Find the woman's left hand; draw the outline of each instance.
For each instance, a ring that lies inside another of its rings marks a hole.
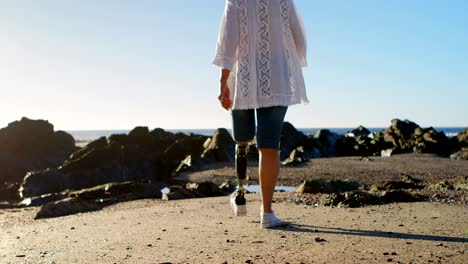
[[[223,108],[227,110],[231,109],[232,105],[232,102],[230,98],[230,90],[227,84],[227,81],[221,81],[221,83],[220,94],[218,98]]]

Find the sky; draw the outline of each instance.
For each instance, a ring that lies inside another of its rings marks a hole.
[[[24,117],[49,120],[58,129],[66,130],[89,129],[130,129],[139,125],[169,129],[231,127],[230,113],[221,108],[218,99],[220,70],[212,65],[221,16],[224,10],[224,0],[134,0],[84,0],[76,1],[54,0],[0,0],[0,128]],[[303,69],[310,104],[290,106],[285,120],[300,128],[366,127],[388,127],[392,118],[409,119],[424,127],[468,126],[468,1],[462,0],[352,0],[295,0],[296,4],[303,18],[308,38],[308,53],[309,67]]]

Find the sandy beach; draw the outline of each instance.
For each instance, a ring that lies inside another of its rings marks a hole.
[[[351,209],[323,207],[306,207],[283,200],[275,203],[275,209],[284,219],[293,223],[290,227],[273,230],[264,230],[259,227],[258,209],[260,202],[258,194],[249,195],[248,217],[232,217],[225,197],[184,200],[171,202],[156,200],[139,200],[111,206],[101,211],[44,220],[31,220],[36,210],[32,209],[9,210],[0,215],[1,227],[0,258],[2,263],[381,263],[385,262],[406,263],[466,263],[467,208],[463,206],[430,203],[398,204]]]
[[[232,216],[227,197],[223,197],[167,201],[149,199],[133,201],[112,205],[99,211],[49,219],[32,220],[39,209],[38,207],[0,210],[0,263],[382,263],[386,262],[403,263],[466,263],[466,246],[468,231],[466,191],[459,191],[455,200],[444,202],[400,203],[358,208],[316,207],[297,203],[298,193],[276,193],[274,208],[279,216],[292,223],[289,227],[265,231],[259,227],[260,194],[248,194],[248,214],[245,218]],[[397,155],[388,159],[378,158],[365,162],[356,157],[315,159],[299,168],[284,168],[279,182],[283,184],[295,184],[306,178],[321,177],[354,179],[367,184],[400,177],[400,173],[406,173],[430,182],[466,176],[468,163],[464,161],[455,161],[430,155],[412,155]],[[182,176],[193,180],[208,180],[219,181],[233,177],[233,167],[225,165]],[[255,170],[253,165],[249,171],[255,183]]]

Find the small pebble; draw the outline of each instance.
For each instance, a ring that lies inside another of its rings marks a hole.
[[[326,240],[319,237],[317,237],[313,240],[316,242],[325,242]]]

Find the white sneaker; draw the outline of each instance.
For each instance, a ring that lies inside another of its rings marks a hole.
[[[247,212],[246,206],[245,191],[242,187],[230,195],[230,204],[235,216],[246,216]]]
[[[264,229],[272,228],[282,226],[287,226],[288,224],[288,223],[283,221],[275,216],[273,212],[271,213],[261,213],[261,227]]]

